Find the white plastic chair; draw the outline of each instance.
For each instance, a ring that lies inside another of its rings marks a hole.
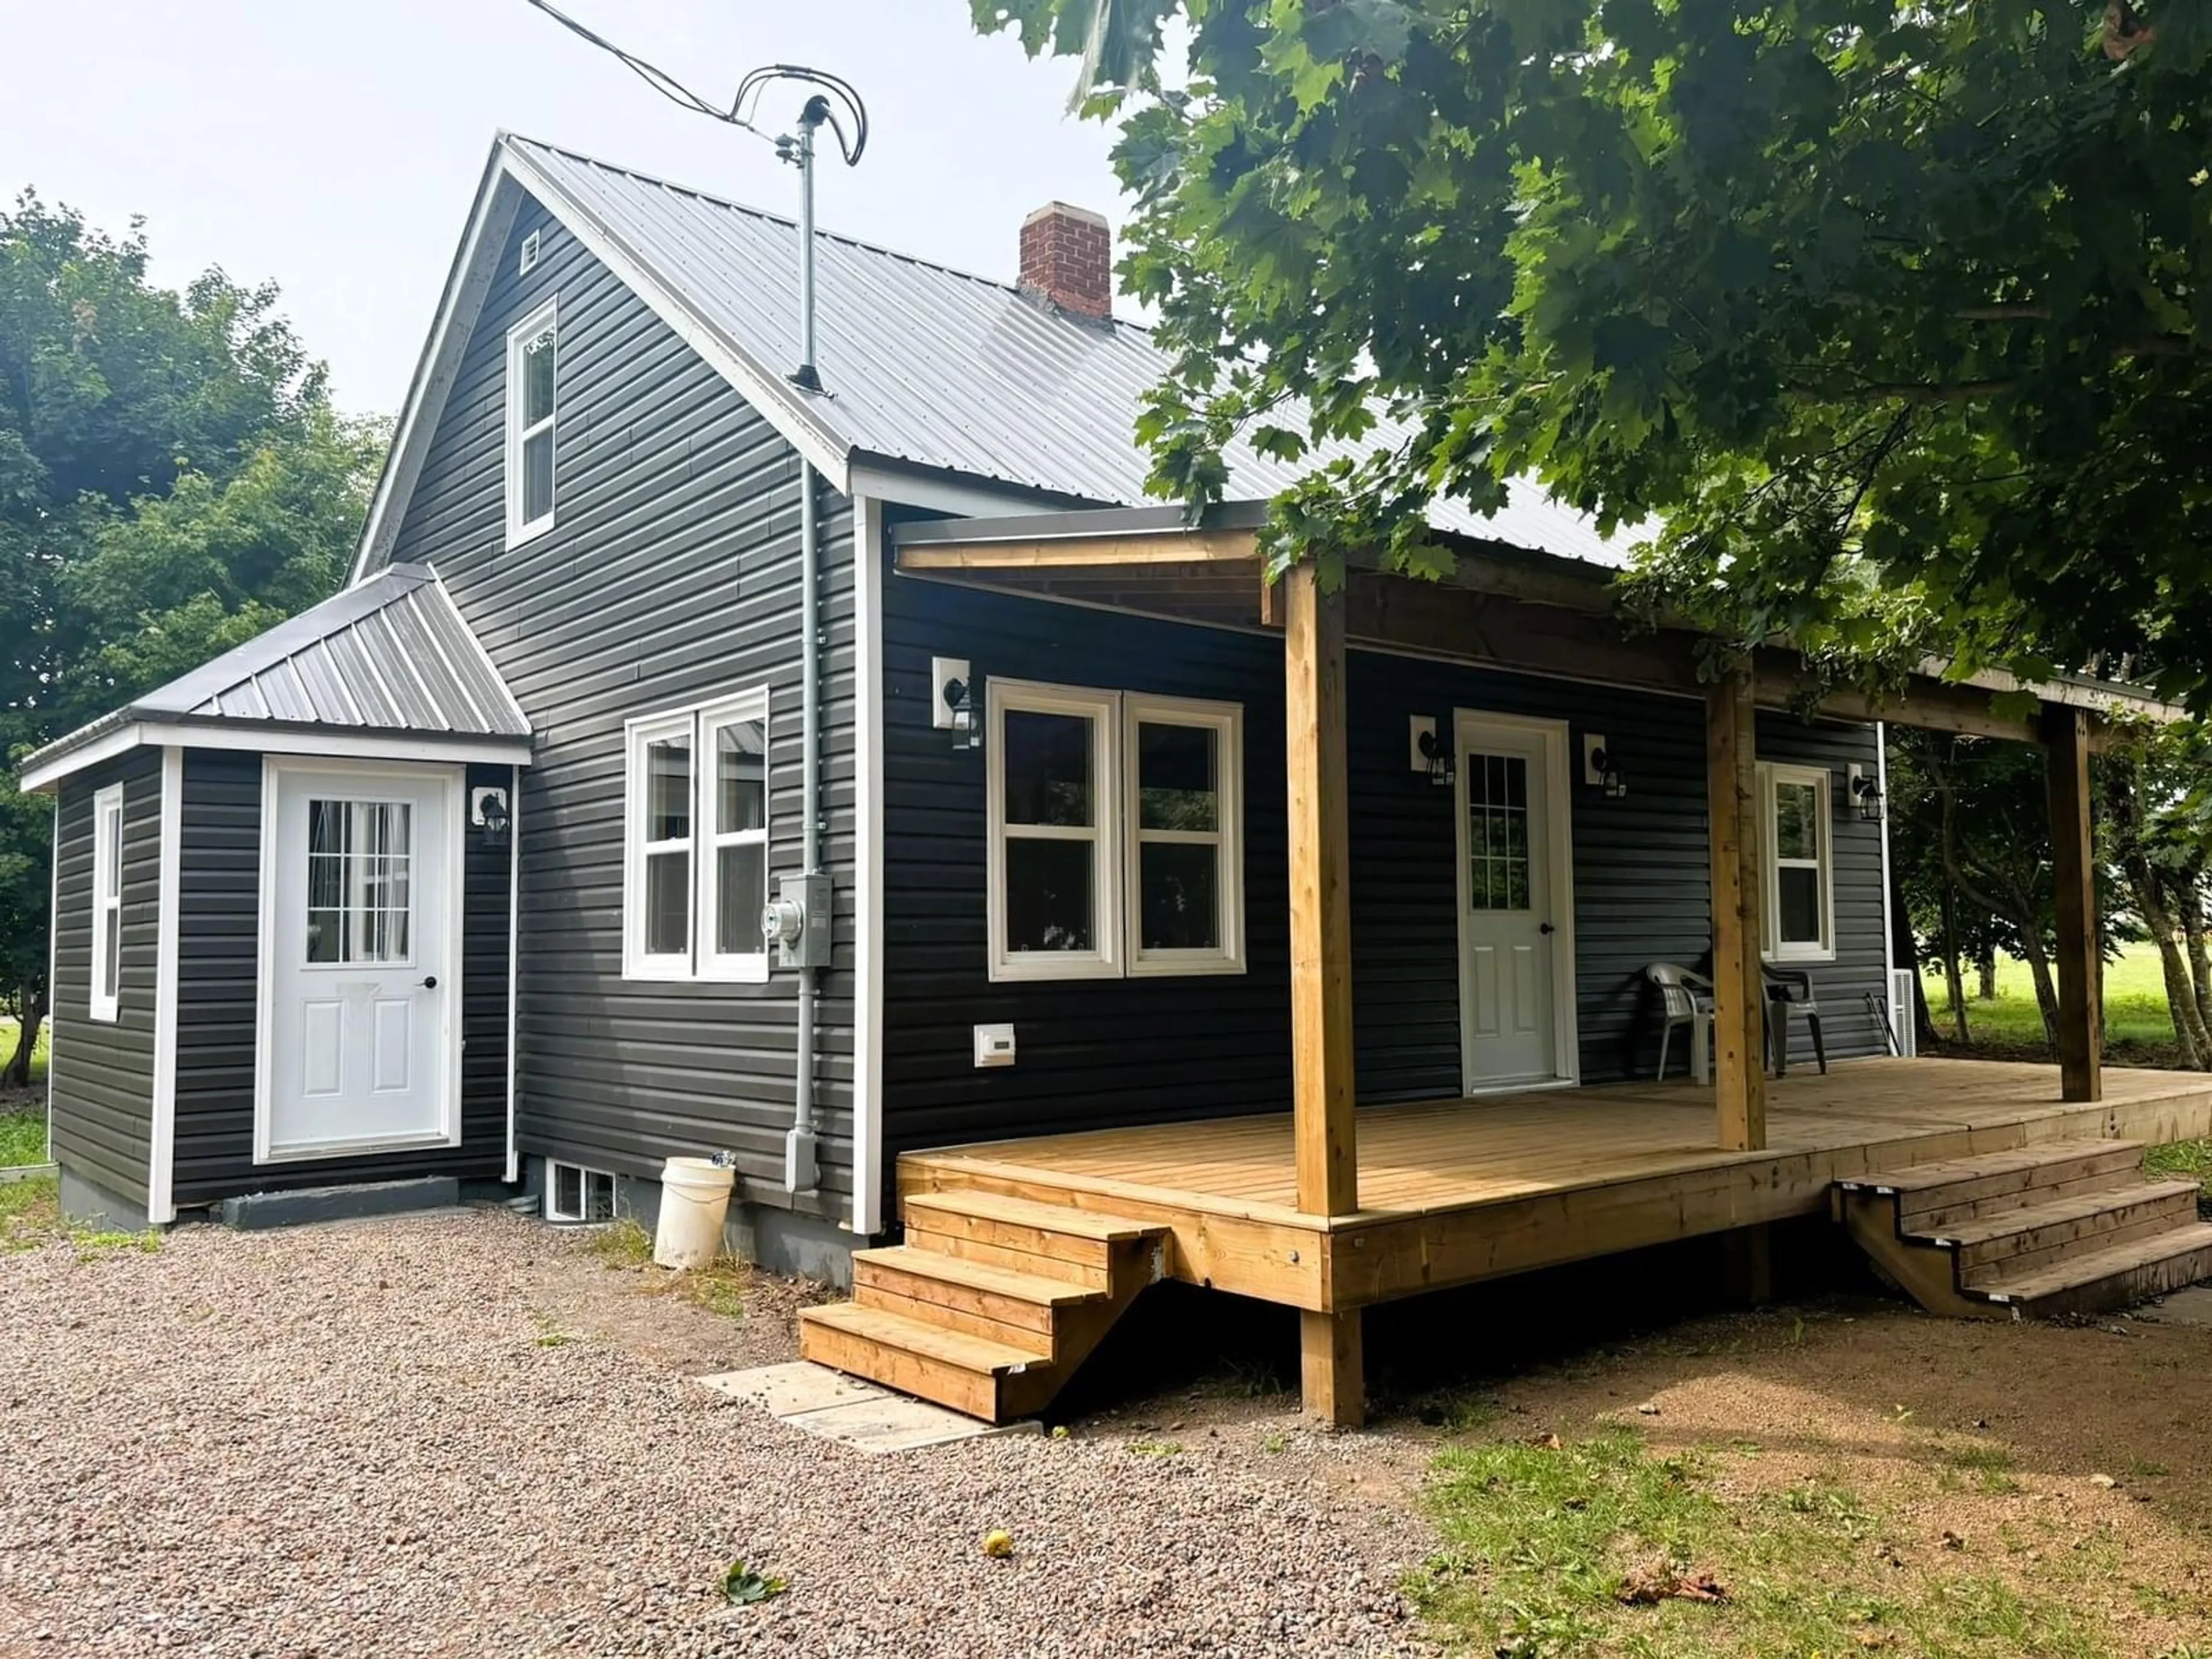
[[[1662,997],[1663,1024],[1657,1078],[1664,1080],[1672,1034],[1678,1026],[1690,1027],[1689,1072],[1696,1082],[1702,1085],[1711,1081],[1711,1057],[1714,1005],[1712,981],[1678,964],[1662,962],[1650,964],[1645,970],[1645,978],[1659,989]]]

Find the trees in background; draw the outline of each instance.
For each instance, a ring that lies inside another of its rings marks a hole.
[[[276,313],[274,288],[246,289],[212,270],[178,293],[149,283],[143,231],[113,238],[27,191],[0,216],[0,752],[11,760],[334,591],[342,580],[382,446],[379,431],[332,410],[322,374]],[[0,1063],[0,1083],[22,1083],[47,1001],[51,803],[19,795],[10,770],[0,778],[0,1004],[19,1016],[18,1044]]]

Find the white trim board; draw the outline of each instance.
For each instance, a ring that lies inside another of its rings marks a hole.
[[[161,752],[157,939],[152,1093],[146,1212],[149,1224],[165,1224],[175,1220],[173,1197],[173,1151],[176,1112],[184,775],[184,750],[177,746],[165,746]]]
[[[521,850],[520,836],[520,800],[522,785],[522,769],[512,768],[507,809],[508,817],[507,844],[509,867],[508,899],[509,903],[505,1068],[506,1108],[504,1180],[511,1184],[520,1179],[517,1133],[518,1115],[519,955]],[[465,906],[465,884],[462,890]]]
[[[18,785],[23,793],[42,793],[74,774],[145,744],[349,760],[523,766],[532,760],[531,739],[480,737],[439,738],[406,733],[356,730],[261,726],[241,720],[234,726],[148,718],[127,725],[21,775]]]
[[[856,715],[854,899],[856,926],[854,1003],[853,1200],[850,1231],[866,1239],[882,1231],[882,1118],[884,733],[883,618],[884,551],[881,502],[863,495],[854,501]]]

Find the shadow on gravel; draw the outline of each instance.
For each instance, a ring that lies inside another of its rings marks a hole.
[[[1671,1326],[1742,1306],[1728,1294],[1729,1264],[1721,1239],[1709,1237],[1371,1307],[1364,1319],[1371,1418],[1377,1421],[1457,1410],[1452,1401],[1580,1353],[1653,1338]],[[1048,1420],[1058,1423],[1133,1407],[1156,1395],[1178,1392],[1292,1403],[1298,1386],[1298,1318],[1294,1310],[1171,1283],[1146,1292],[1055,1402]],[[1885,1293],[1850,1242],[1822,1218],[1777,1224],[1772,1242],[1776,1300]]]

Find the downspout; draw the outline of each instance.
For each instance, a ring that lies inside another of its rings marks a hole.
[[[820,882],[820,679],[821,660],[817,478],[812,465],[802,453],[799,459],[800,495],[802,873],[808,895],[821,893],[827,884]],[[803,947],[799,974],[793,1121],[786,1144],[785,1186],[793,1195],[816,1191],[820,1184],[815,1094],[817,975],[812,951]],[[818,392],[822,387],[816,363],[814,161],[816,136],[829,111],[818,95],[809,100],[800,116],[795,157],[800,177],[799,301],[800,362],[792,379],[804,392]],[[805,934],[827,933],[830,917],[805,915],[801,924]]]

